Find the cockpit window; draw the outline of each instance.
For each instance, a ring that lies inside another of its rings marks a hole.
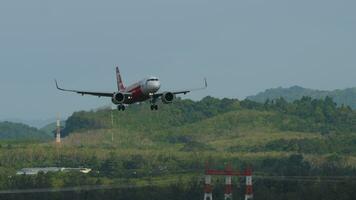
[[[158,81],[158,79],[149,79],[146,81]]]

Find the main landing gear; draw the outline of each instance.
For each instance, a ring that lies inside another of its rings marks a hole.
[[[151,110],[158,110],[158,105],[151,105]]]
[[[151,105],[151,107],[150,107],[152,111],[154,110],[158,110],[158,105],[156,104],[157,100],[157,98],[152,97],[150,101]]]
[[[118,105],[117,108],[119,111],[125,111],[125,106],[123,105]]]

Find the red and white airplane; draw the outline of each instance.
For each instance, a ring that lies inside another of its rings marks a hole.
[[[145,101],[150,100],[151,106],[151,110],[158,110],[157,100],[161,99],[163,103],[167,104],[172,103],[175,98],[176,94],[186,94],[192,91],[206,89],[207,87],[207,82],[204,78],[204,87],[195,89],[169,92],[170,91],[162,92],[158,92],[161,85],[159,79],[156,77],[149,77],[142,80],[127,87],[124,86],[119,69],[120,68],[116,67],[116,72],[118,91],[116,92],[95,92],[75,90],[64,89],[59,87],[57,81],[55,80],[56,85],[57,89],[62,91],[73,92],[83,95],[91,95],[101,97],[110,97],[115,105],[118,105],[118,110],[125,111],[125,105],[132,104]]]

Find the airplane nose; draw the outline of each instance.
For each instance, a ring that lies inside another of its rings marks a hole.
[[[161,82],[157,81],[156,86],[157,90],[160,89],[160,83]]]
[[[148,88],[149,92],[153,92],[153,93],[158,91],[160,88],[160,82],[158,81],[150,81],[152,82],[147,83],[147,90]]]

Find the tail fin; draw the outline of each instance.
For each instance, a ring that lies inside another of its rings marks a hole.
[[[121,76],[119,69],[119,67],[116,67],[116,73],[117,81],[118,91],[124,91],[125,89]]]

